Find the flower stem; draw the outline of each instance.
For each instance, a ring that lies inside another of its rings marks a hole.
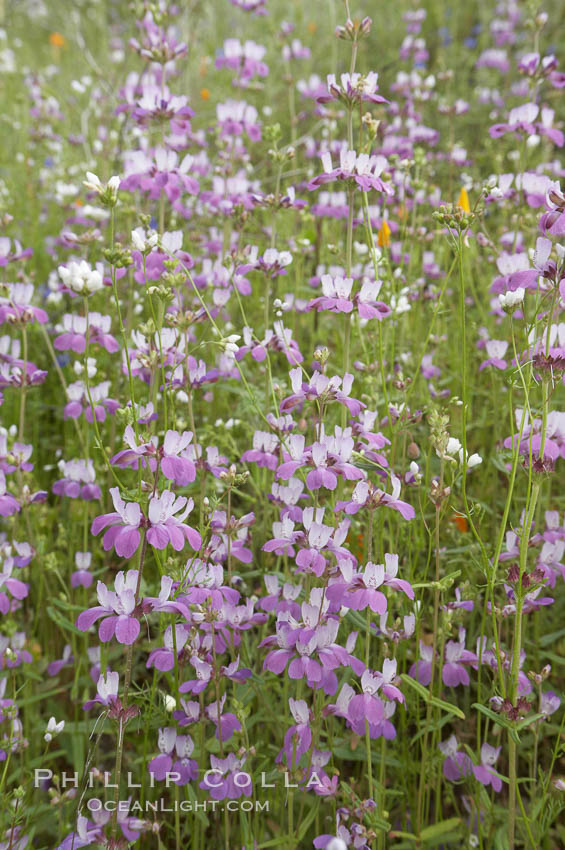
[[[114,783],[115,787],[114,802],[115,807],[112,814],[111,827],[114,837],[117,831],[117,819],[120,790],[120,783],[122,767],[125,724],[123,712],[119,720],[118,742],[116,750],[116,755],[114,775]],[[126,711],[131,680],[133,655],[133,643],[128,646],[126,657],[126,665],[122,706],[122,712]],[[139,597],[142,573],[147,550],[147,536],[145,532],[143,540],[139,561],[137,583],[135,595],[135,608],[139,601]]]

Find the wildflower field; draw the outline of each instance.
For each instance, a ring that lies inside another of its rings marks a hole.
[[[0,4],[1,125],[0,176],[0,850],[77,850],[82,847],[151,850],[420,850],[450,848],[561,850],[565,847],[565,119],[565,8],[561,0],[310,0],[4,0]]]

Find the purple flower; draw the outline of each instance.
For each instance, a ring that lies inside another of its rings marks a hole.
[[[195,701],[180,698],[181,709],[174,711],[173,716],[180,726],[190,725],[199,721],[201,717],[201,708],[199,703]]]
[[[116,672],[112,672],[108,671],[105,676],[100,674],[97,684],[97,696],[83,705],[84,710],[88,710],[96,704],[112,708],[118,702],[119,674]]]
[[[322,275],[321,279],[323,295],[316,298],[309,302],[308,309],[315,309],[319,312],[325,310],[336,313],[351,313],[356,305],[361,318],[366,319],[378,318],[380,320],[391,313],[391,309],[382,302],[376,300],[381,287],[381,282],[364,279],[361,289],[356,295],[352,295],[353,283],[353,278],[345,278],[340,276]]]
[[[290,365],[296,366],[304,360],[297,343],[292,337],[292,330],[284,327],[282,321],[274,321],[272,330],[268,328],[262,341],[255,340],[252,328],[245,326],[243,330],[243,337],[244,345],[240,346],[235,356],[237,361],[241,360],[249,351],[256,362],[262,362],[266,359],[269,350],[284,353]]]
[[[102,618],[102,622],[99,627],[99,637],[102,642],[107,642],[115,636],[118,642],[127,645],[133,644],[139,635],[140,625],[134,610],[136,606],[136,594],[139,574],[137,570],[130,570],[125,574],[121,570],[117,575],[114,583],[115,591],[109,591],[104,583],[99,581],[97,585],[97,593],[99,605],[82,612],[77,619],[76,626],[82,631],[87,631],[97,621]]]
[[[6,478],[4,472],[0,469],[0,516],[7,517],[19,512],[21,508],[17,499],[9,493],[7,492],[6,485]]]
[[[175,626],[168,626],[163,633],[163,640],[164,648],[159,648],[152,651],[148,658],[146,666],[149,668],[153,666],[161,672],[167,672],[173,669],[175,664],[175,644],[176,648],[177,657],[180,657],[184,647],[188,640],[190,634],[190,630],[189,626],[182,624],[175,624]],[[173,637],[173,627],[176,631]]]
[[[241,457],[242,462],[255,463],[262,468],[267,468],[274,472],[279,462],[279,455],[280,441],[278,435],[271,432],[259,431],[255,431],[253,437],[252,448],[243,453]]]
[[[443,764],[443,774],[445,778],[451,781],[457,781],[471,775],[474,768],[471,758],[466,753],[458,751],[458,743],[454,734],[448,740],[439,743],[439,748],[443,755],[446,757]]]
[[[0,635],[0,669],[8,668],[13,669],[18,667],[25,663],[27,664],[32,662],[32,656],[30,652],[24,648],[26,643],[26,634],[23,632],[17,632],[10,637]]]
[[[217,121],[222,138],[227,138],[233,141],[233,136],[240,136],[245,132],[251,141],[256,142],[261,141],[261,123],[258,118],[258,113],[255,107],[243,101],[238,101],[230,99],[222,103],[217,103],[216,108]]]
[[[481,761],[480,765],[473,765],[473,773],[475,777],[482,785],[486,786],[491,785],[495,792],[499,792],[502,788],[502,780],[496,773],[493,768],[501,752],[501,747],[495,748],[486,742],[481,745]]]
[[[279,583],[279,579],[277,575],[265,575],[264,580],[268,595],[263,597],[259,603],[260,607],[265,611],[289,612],[296,620],[300,615],[300,607],[296,600],[299,596],[302,590],[302,586],[293,584],[289,582],[285,582],[281,589]]]
[[[224,567],[218,562],[207,563],[198,558],[193,558],[187,563],[181,584],[179,598],[188,603],[200,605],[205,604],[208,599],[214,609],[220,609],[224,603],[237,605],[240,595],[237,590],[224,584]]]
[[[3,562],[0,574],[0,613],[5,615],[19,607],[13,600],[21,600],[27,597],[29,590],[28,584],[12,577],[12,572],[15,565],[12,558],[8,558]],[[8,592],[13,599],[9,599]]]
[[[185,785],[198,777],[198,763],[190,758],[194,749],[194,744],[190,735],[179,735],[173,727],[159,728],[158,741],[159,755],[152,759],[148,766],[149,771],[155,779],[161,781],[165,779],[172,781],[179,786]]]
[[[303,524],[306,532],[301,539],[301,548],[296,557],[296,563],[301,571],[313,572],[317,577],[321,576],[327,565],[327,561],[322,552],[327,551],[332,552],[337,555],[341,555],[344,559],[355,560],[353,556],[342,545],[346,538],[350,523],[344,521],[336,528],[326,525],[322,522],[325,509],[324,507],[316,509],[309,507],[303,510]]]
[[[199,193],[200,189],[198,181],[189,174],[195,158],[187,153],[179,163],[179,156],[175,151],[157,147],[151,156],[140,150],[126,152],[124,159],[124,172],[125,178],[120,187],[128,192],[137,190],[148,193],[149,199],[158,199],[164,193],[173,207],[182,213],[182,206],[178,206],[182,191],[195,195]]]
[[[247,12],[252,12],[259,16],[267,14],[265,5],[267,0],[229,0],[233,5]]]
[[[155,471],[159,462],[161,471],[166,478],[173,481],[180,486],[185,486],[194,481],[196,477],[196,466],[192,457],[188,456],[193,435],[190,431],[179,432],[168,430],[165,435],[163,446],[159,450],[157,437],[151,437],[150,442],[138,444],[132,426],[127,426],[124,432],[124,441],[128,447],[115,455],[112,459],[113,464],[122,468],[129,466],[135,469],[140,466],[146,466]]]
[[[211,768],[206,772],[202,781],[198,787],[209,792],[211,798],[215,800],[234,799],[251,796],[252,790],[252,777],[243,770],[245,762],[245,757],[238,759],[235,754],[231,753],[223,759],[210,755]]]
[[[156,466],[155,456],[157,455],[158,437],[152,437],[148,443],[137,444],[134,428],[129,424],[124,431],[124,441],[128,447],[122,450],[112,457],[111,463],[121,468],[131,467],[138,470],[140,463],[142,467],[148,466],[154,470]]]
[[[130,558],[138,548],[141,538],[139,529],[142,523],[143,517],[140,506],[135,502],[125,503],[121,497],[118,488],[114,487],[109,490],[116,511],[95,518],[91,527],[91,532],[94,536],[107,527],[103,540],[103,546],[106,552],[114,547],[120,557]]]
[[[415,510],[411,505],[399,499],[401,488],[401,481],[391,471],[392,494],[388,494],[383,490],[376,487],[369,481],[361,481],[357,484],[349,501],[337,501],[336,506],[336,511],[345,510],[346,514],[351,515],[355,514],[363,507],[374,509],[383,505],[398,511],[407,521],[415,518]]]
[[[371,727],[379,726],[385,718],[383,701],[376,695],[383,681],[369,670],[365,670],[361,677],[361,685],[362,693],[352,697],[348,706],[347,716],[357,734],[363,734],[365,730],[365,721],[368,723],[371,737],[376,737]]]
[[[35,465],[29,461],[33,452],[33,445],[15,441],[12,446],[11,450],[8,449],[8,442],[5,434],[0,434],[0,467],[6,474],[10,474],[18,470],[27,471],[32,471]]]
[[[49,663],[47,670],[48,676],[54,676],[58,674],[63,667],[72,665],[74,662],[74,658],[72,654],[72,650],[70,644],[64,646],[62,658]]]
[[[327,79],[327,87],[328,93],[317,97],[317,102],[324,104],[332,101],[339,100],[350,106],[363,102],[382,103],[388,103],[386,99],[377,94],[378,88],[378,74],[370,71],[367,75],[343,73],[340,77],[340,81],[338,85],[335,74],[328,74]]]
[[[185,486],[195,480],[196,476],[196,468],[194,462],[184,454],[192,440],[193,436],[192,432],[185,431],[181,434],[176,431],[168,430],[165,435],[163,446],[163,458],[161,462],[161,470],[166,478],[174,482],[180,486]]]
[[[87,422],[92,423],[94,409],[94,416],[98,422],[104,422],[108,412],[112,416],[120,406],[118,402],[108,396],[111,381],[105,381],[95,386],[90,386],[90,399],[85,382],[79,380],[68,385],[66,391],[68,402],[64,409],[64,419],[70,418],[77,419],[84,413]]]
[[[235,732],[240,732],[242,728],[241,724],[234,713],[229,713],[221,714],[226,700],[225,693],[220,700],[219,709],[217,700],[211,703],[205,709],[206,716],[216,725],[216,738],[225,742],[231,739]]]
[[[346,406],[353,417],[357,416],[366,405],[358,400],[349,397],[353,382],[353,376],[347,372],[343,378],[336,376],[329,378],[321,372],[314,372],[309,382],[303,382],[301,368],[297,367],[289,372],[293,394],[282,401],[280,408],[283,412],[294,409],[298,405],[304,402],[318,400],[321,404],[336,401]]]
[[[561,700],[559,696],[552,691],[548,691],[541,694],[540,705],[540,712],[547,718],[556,711],[557,711],[561,704]]]
[[[296,724],[290,727],[285,734],[283,749],[281,750],[276,758],[276,763],[281,763],[284,755],[289,769],[292,771],[296,769],[302,756],[309,751],[312,743],[312,732],[310,726],[310,712],[305,700],[296,700],[289,697],[289,707]]]
[[[33,306],[31,302],[34,295],[34,286],[30,283],[9,283],[4,285],[8,291],[8,295],[0,295],[0,323],[7,321],[30,322],[36,320],[43,325],[48,321],[48,315],[44,310]]]
[[[507,341],[499,340],[488,340],[486,343],[487,360],[486,360],[480,364],[479,371],[481,371],[489,366],[493,366],[500,370],[505,370],[507,367],[507,362],[503,359],[509,344]]]
[[[459,641],[447,641],[445,648],[445,660],[442,671],[442,680],[446,686],[456,687],[460,684],[466,686],[469,684],[469,675],[464,665],[475,663],[477,660],[476,654],[465,649],[465,629],[461,628],[459,631]]]
[[[0,238],[0,268],[6,267],[9,263],[27,258],[33,255],[33,250],[30,248],[23,250],[19,241],[15,239],[13,241],[13,251],[11,254],[12,244],[12,240],[8,237],[4,236]]]
[[[380,175],[385,170],[387,163],[383,156],[371,156],[363,153],[358,155],[355,151],[342,149],[340,153],[340,165],[337,169],[333,167],[331,153],[326,151],[321,157],[324,172],[311,180],[307,185],[309,190],[314,190],[327,183],[335,181],[351,181],[364,192],[368,192],[372,189],[378,192],[390,195],[394,193],[390,185],[381,180]]]
[[[169,542],[176,551],[181,551],[186,539],[193,548],[199,549],[202,541],[199,532],[182,522],[193,508],[193,500],[185,497],[176,497],[171,491],[165,490],[161,496],[156,495],[151,497],[148,510],[148,518],[144,517],[138,504],[134,502],[125,504],[116,487],[110,489],[115,509],[112,513],[99,516],[93,521],[91,531],[95,535],[107,527],[103,540],[103,545],[106,552],[114,546],[119,557],[130,558],[138,548],[141,537],[139,527],[147,526],[147,541],[157,549],[165,549]]]
[[[89,572],[92,559],[92,554],[89,552],[75,552],[75,563],[78,569],[71,575],[71,587],[89,587],[92,583],[92,573]]]
[[[445,610],[453,610],[462,609],[468,612],[473,611],[474,607],[474,602],[471,600],[461,600],[461,588],[456,586],[455,591],[455,601],[449,602],[441,607]]]
[[[362,573],[356,575],[354,584],[351,580],[346,584],[339,583],[331,584],[327,590],[328,598],[353,610],[365,610],[368,606],[374,613],[385,614],[387,607],[387,597],[378,589],[384,584],[385,570],[383,565],[369,562]],[[349,561],[339,567],[345,575],[353,577],[353,569]]]
[[[546,436],[544,448],[544,457],[554,461],[565,454],[565,412],[553,410],[548,413]],[[529,457],[531,451],[534,457],[539,457],[542,443],[542,418],[536,418],[530,424],[527,414],[518,449],[521,455]],[[504,440],[504,447],[510,449],[515,449],[519,435],[518,433]],[[515,412],[516,423],[519,427],[522,416],[522,410],[517,408]]]
[[[565,137],[561,131],[553,128],[554,110],[542,106],[540,120],[536,120],[540,114],[540,107],[533,103],[526,103],[510,110],[507,123],[496,124],[490,127],[489,133],[492,138],[497,138],[507,133],[524,133],[530,136],[535,134],[544,135],[560,148],[564,145]]]
[[[182,684],[179,688],[179,692],[184,693],[191,693],[198,694],[203,692],[211,680],[213,672],[213,665],[210,663],[199,658],[196,654],[189,659],[196,673],[196,680],[190,680]]]
[[[353,285],[353,278],[333,277],[330,275],[322,275],[321,279],[323,295],[312,300],[309,305],[310,310],[315,307],[318,311],[323,310],[327,310],[334,312],[351,313],[353,309],[353,303],[351,296]]]
[[[409,675],[421,684],[426,687],[430,684],[433,659],[433,647],[427,645],[420,641],[420,659],[413,664],[410,669]]]
[[[236,84],[244,88],[248,86],[254,76],[266,77],[269,71],[268,66],[262,61],[266,52],[266,48],[249,39],[242,43],[237,38],[230,38],[225,40],[222,50],[216,60],[216,68],[226,67],[237,71],[239,78]]]
[[[74,314],[64,314],[62,318],[62,324],[57,327],[59,334],[53,342],[54,348],[59,351],[71,350],[78,354],[83,354],[86,349],[86,336],[87,326],[86,317],[79,316]],[[89,337],[90,345],[98,344],[105,348],[109,353],[116,353],[119,349],[119,345],[116,339],[109,333],[111,325],[111,317],[102,315],[98,313],[90,312],[88,317]]]
[[[95,482],[96,476],[92,459],[74,459],[69,461],[60,460],[58,464],[59,470],[63,477],[55,482],[52,487],[52,491],[57,495],[69,498],[80,498],[86,501],[101,499],[101,489]]]
[[[492,68],[500,71],[506,74],[510,69],[510,64],[506,51],[494,48],[488,48],[481,53],[475,64],[475,68]]]
[[[239,518],[232,516],[228,520],[226,512],[222,510],[215,510],[210,521],[210,528],[214,532],[210,541],[210,548],[214,560],[226,560],[229,551],[230,556],[243,563],[251,563],[253,555],[250,549],[245,546],[249,535],[249,528],[255,521],[255,515],[251,512]]]
[[[82,814],[77,816],[76,830],[68,835],[55,850],[76,850],[98,843],[103,840],[103,831],[102,826],[88,821]],[[19,850],[18,846],[15,850]]]
[[[146,85],[131,114],[139,125],[144,126],[154,121],[170,121],[172,125],[181,125],[195,115],[190,107],[186,96],[180,96],[171,94],[167,86],[154,86]]]

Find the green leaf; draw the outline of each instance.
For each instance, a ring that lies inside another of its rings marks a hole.
[[[47,606],[47,615],[64,631],[69,631],[82,636],[84,633],[79,630],[73,623],[60,612],[56,610],[53,606]]]
[[[320,800],[318,799],[315,805],[313,805],[307,816],[302,820],[299,831],[299,840],[303,839],[315,818],[320,806]]]
[[[430,695],[428,690],[422,685],[407,674],[401,674],[401,679],[419,693],[419,694],[424,701],[433,705],[463,720],[465,719],[465,715],[463,711],[453,704]]]
[[[472,707],[479,711],[487,717],[493,722],[507,730],[515,743],[519,745],[520,741],[515,726],[507,720],[487,707],[477,703],[472,705]]]
[[[465,720],[465,715],[463,711],[453,704],[433,696],[430,700],[431,704],[439,708],[446,712],[450,713],[463,720]]]
[[[545,717],[545,715],[541,713],[537,713],[529,717],[524,718],[523,720],[516,724],[516,730],[520,731],[525,728],[526,728],[535,722]]]
[[[461,819],[456,817],[440,822],[428,827],[421,831],[420,837],[423,842],[429,842],[452,831],[457,829],[461,823]]]
[[[400,678],[407,684],[419,693],[422,698],[427,701],[429,697],[429,693],[426,688],[410,676],[407,674],[401,674]]]

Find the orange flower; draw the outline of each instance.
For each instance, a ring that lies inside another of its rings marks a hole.
[[[202,88],[200,92],[200,97],[201,95],[202,100],[207,101],[210,99],[210,91],[206,88]]]
[[[470,207],[469,199],[467,191],[464,186],[462,188],[457,202],[457,206],[461,208],[466,213],[470,213],[471,210]]]
[[[347,542],[353,554],[361,561],[363,560],[364,552],[364,534],[361,532],[356,533],[351,530],[348,536]]]
[[[52,46],[57,48],[61,48],[66,46],[66,39],[61,33],[57,32],[52,32],[49,36],[49,41]]]
[[[307,29],[310,34],[314,34],[317,30],[317,25],[314,21],[310,21],[307,25]]]
[[[466,516],[455,514],[451,517],[451,521],[456,525],[458,530],[463,533],[468,532],[468,522]]]
[[[385,247],[390,245],[390,241],[391,231],[390,227],[388,223],[385,218],[382,223],[382,224],[378,231],[377,238],[377,244],[381,247]]]

